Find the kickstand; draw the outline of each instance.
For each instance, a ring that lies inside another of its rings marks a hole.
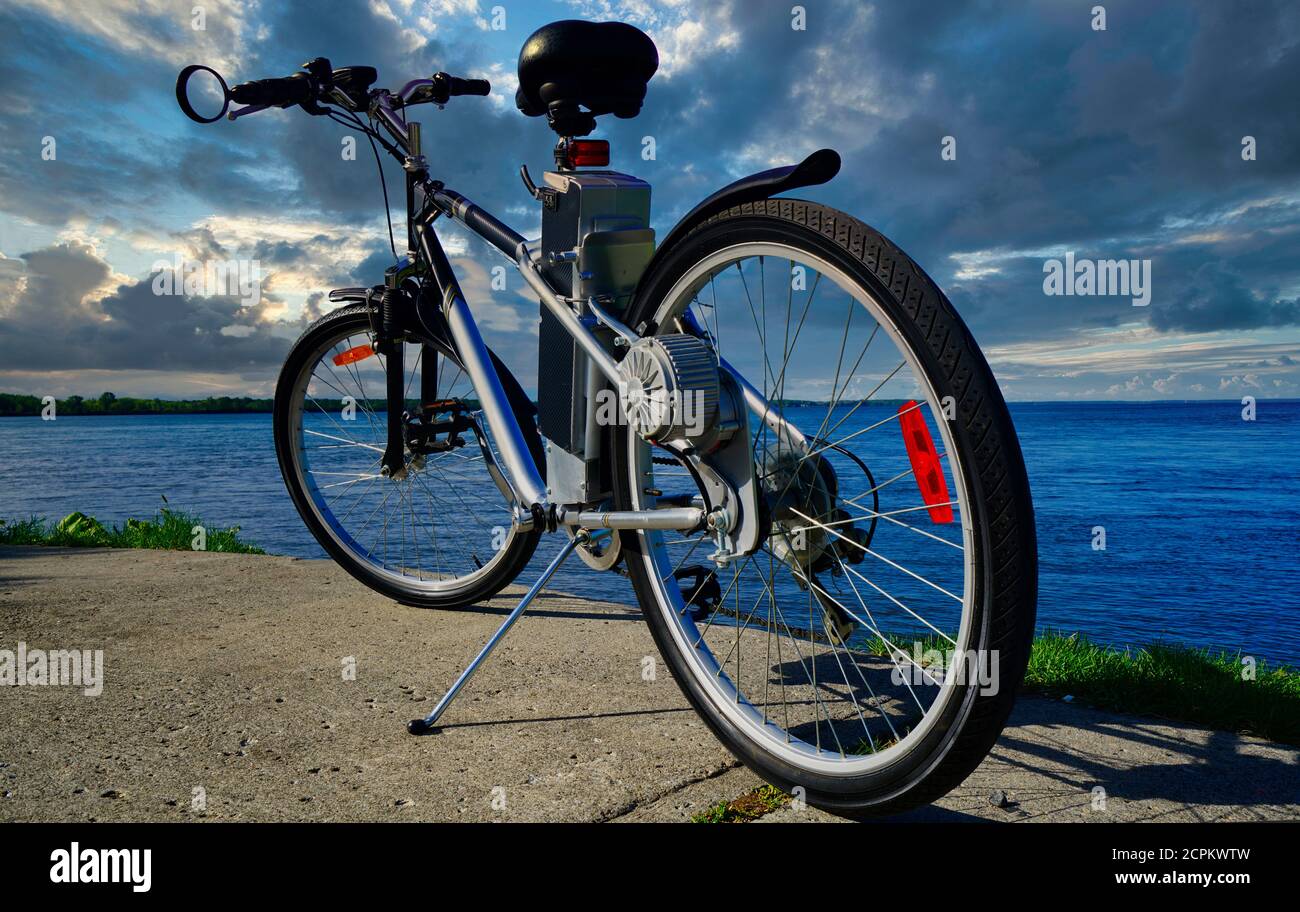
[[[564,545],[559,552],[503,622],[472,662],[468,665],[433,709],[425,718],[411,720],[407,727],[410,734],[421,735],[434,730],[436,722],[488,656],[504,637],[544,586],[579,544],[585,543],[590,538],[586,530],[579,529]]]

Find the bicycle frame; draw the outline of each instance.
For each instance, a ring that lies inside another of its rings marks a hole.
[[[603,379],[617,386],[620,380],[617,363],[591,329],[602,324],[626,342],[636,341],[636,334],[607,313],[593,300],[585,302],[586,320],[552,288],[539,267],[540,256],[519,233],[464,196],[431,179],[421,149],[419,123],[407,122],[393,106],[386,92],[377,97],[371,111],[399,146],[388,150],[401,159],[406,173],[408,264],[389,269],[384,290],[400,296],[407,280],[417,276],[421,279],[413,313],[385,311],[379,335],[381,346],[391,343],[393,335],[416,329],[440,337],[444,328],[474,388],[504,464],[504,477],[512,499],[515,520],[522,530],[568,526],[580,528],[694,530],[705,524],[705,510],[695,506],[636,511],[575,510],[550,502],[547,487],[517,421],[507,393],[432,223],[441,215],[458,222],[508,257],[547,309],[578,344]],[[393,396],[402,401],[401,360],[389,356],[389,445],[401,447],[401,409],[392,405]],[[331,295],[334,300],[371,300],[368,289],[345,289]],[[415,80],[403,87],[397,97],[402,98],[429,80]],[[759,413],[773,412],[747,382],[741,388],[760,398]]]

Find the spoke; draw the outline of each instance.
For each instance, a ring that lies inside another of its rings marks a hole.
[[[924,716],[926,710],[908,681],[907,676],[890,650],[889,659],[899,674],[899,678],[912,696],[918,707]],[[872,694],[873,699],[877,699],[877,707],[894,737],[899,738],[898,734],[888,714],[884,712],[879,700],[863,674],[863,682]],[[875,620],[855,584],[849,579],[850,586],[864,613],[874,624]],[[836,558],[842,569],[846,566],[837,553]],[[858,674],[862,674],[860,667]]]
[[[917,663],[899,647],[887,638],[883,632],[874,624],[860,617],[845,606],[822,586],[814,580],[810,580],[800,572],[791,568],[793,572],[827,598],[851,618],[869,629],[886,645],[904,658],[937,685],[941,686],[942,682],[936,679],[922,666]]]
[[[804,660],[802,651],[799,647],[799,641],[785,620],[784,615],[779,606],[776,602],[774,592],[768,588],[772,606],[776,613],[778,621],[784,627],[795,650],[797,658],[806,680],[813,682],[812,693],[816,707],[821,709],[829,724],[830,716],[822,702],[816,686],[816,676],[814,671],[810,673]],[[819,718],[815,712],[814,724],[818,739],[820,738]],[[786,734],[789,739],[788,705],[786,703]],[[831,733],[835,738],[838,746],[839,740],[834,725],[830,725]],[[843,746],[839,744],[839,753],[844,754]],[[784,688],[784,669],[781,676]],[[765,579],[762,584],[767,588]],[[815,669],[815,658],[813,658],[814,668]]]
[[[964,604],[964,599],[941,586],[898,564],[832,529],[792,507],[791,512],[812,523],[817,527],[822,528],[839,539],[849,543],[866,553],[871,555],[959,602]]]
[[[365,475],[349,481],[345,481],[335,482],[319,486],[318,490],[323,490],[335,487],[344,487],[354,485],[367,480],[382,477],[378,475]]]
[[[841,567],[849,574],[856,577],[870,586],[898,607],[907,612],[939,636],[955,647],[957,643],[954,639],[889,593],[852,567],[844,564],[841,559]]]
[[[891,416],[859,430],[851,433],[838,440],[811,451],[801,459],[801,463],[811,457],[827,450],[842,446],[847,441],[897,419],[902,415],[922,407],[920,402],[917,405],[895,412]]]
[[[903,478],[907,477],[914,474],[915,469],[910,468],[895,476],[843,502],[859,506],[858,501],[867,496],[875,493]],[[947,453],[939,453],[937,459],[941,460],[945,458]]]
[[[864,510],[867,514],[866,518],[879,518],[913,532],[955,549],[964,553],[964,545],[956,543],[942,537],[896,519],[890,515],[867,510],[856,503],[852,505],[856,508]],[[952,502],[948,505],[955,505],[957,502]]]
[[[865,513],[866,517],[855,517],[823,523],[814,519],[816,527],[827,528],[852,524],[864,518],[887,518],[897,515],[928,510],[941,507],[958,505],[959,501],[950,501],[940,503],[930,504],[898,509],[882,513],[876,512],[856,504],[853,505]],[[814,526],[796,526],[788,531],[799,531],[814,528]]]
[[[765,328],[760,328],[758,315],[755,310],[745,277],[739,261],[736,261],[736,267],[745,291],[750,313],[756,329],[759,334],[763,357],[765,374],[763,383],[766,391],[769,376],[773,381],[775,387],[775,373],[772,369],[767,353]]]
[[[363,448],[377,452],[384,453],[383,449],[379,447],[348,440],[308,429],[304,429],[303,433],[336,441],[342,444],[350,446]]]

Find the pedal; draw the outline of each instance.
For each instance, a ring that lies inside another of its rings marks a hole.
[[[715,570],[701,565],[691,565],[678,570],[673,574],[682,590],[683,601],[692,620],[697,622],[706,619],[721,605],[722,594]],[[690,586],[683,585],[683,580],[691,579]]]
[[[461,399],[445,399],[421,405],[418,415],[404,414],[407,444],[412,453],[422,455],[445,452],[465,446],[464,432],[475,430],[473,419],[469,417],[469,407]]]

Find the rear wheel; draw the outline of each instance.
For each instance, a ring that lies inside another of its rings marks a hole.
[[[799,789],[811,804],[852,816],[897,812],[933,800],[961,782],[988,752],[1005,722],[1026,663],[1035,619],[1036,552],[1032,507],[1018,442],[995,380],[964,324],[932,281],[883,236],[840,212],[796,200],[771,200],[737,207],[713,218],[684,238],[643,281],[629,320],[661,334],[693,331],[750,382],[797,435],[777,434],[761,413],[749,412],[755,470],[764,494],[766,539],[757,552],[718,567],[704,558],[713,548],[709,535],[643,531],[624,534],[623,555],[656,642],[689,699],[727,746],[750,767],[785,790]],[[674,459],[622,427],[614,440],[617,507],[644,510],[693,492],[693,479]]]
[[[277,455],[286,486],[304,522],[332,558],[365,585],[399,601],[423,607],[459,608],[493,596],[514,579],[534,552],[540,532],[521,532],[514,523],[511,506],[492,478],[480,439],[495,453],[485,419],[475,403],[474,391],[454,352],[440,341],[416,339],[403,343],[407,408],[413,411],[413,438],[418,436],[422,372],[436,370],[435,392],[439,410],[428,414],[429,421],[459,428],[434,434],[423,446],[408,439],[405,471],[400,478],[386,476],[379,468],[387,437],[384,355],[375,351],[374,310],[358,304],[332,312],[311,326],[293,346],[277,384],[274,421]],[[515,398],[516,417],[539,465],[543,464],[541,443],[522,391]],[[424,341],[436,348],[435,365],[426,362]]]

